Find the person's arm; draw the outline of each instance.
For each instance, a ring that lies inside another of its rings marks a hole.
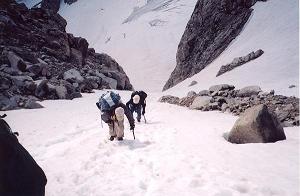
[[[96,106],[97,106],[99,110],[101,110],[101,106],[99,102],[96,102]]]
[[[123,104],[121,104],[121,107],[123,107],[125,114],[129,122],[130,126],[131,131],[133,128],[134,130],[135,125],[133,116],[129,109]]]
[[[145,99],[143,104],[142,102],[142,110],[143,108],[142,112],[143,116],[145,114],[146,102],[146,101]]]

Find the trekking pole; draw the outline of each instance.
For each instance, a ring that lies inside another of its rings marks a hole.
[[[101,125],[102,129],[103,128],[103,124],[101,115],[102,115],[101,111],[100,112]]]
[[[144,114],[143,116],[144,120],[147,125],[147,121]]]
[[[132,131],[134,139],[135,141],[135,136],[134,129],[132,129]]]

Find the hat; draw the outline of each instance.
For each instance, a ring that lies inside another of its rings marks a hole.
[[[135,95],[133,98],[133,102],[134,104],[138,104],[140,100],[140,96],[139,95]]]

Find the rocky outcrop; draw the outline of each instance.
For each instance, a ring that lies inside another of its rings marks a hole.
[[[232,113],[235,115],[241,115],[246,110],[251,107],[263,104],[267,106],[270,112],[274,113],[279,120],[282,126],[299,126],[299,98],[293,97],[288,97],[280,95],[275,95],[273,90],[270,92],[263,92],[259,86],[251,86],[243,88],[239,90],[232,85],[224,84],[210,86],[209,90],[203,90],[198,93],[194,92],[189,92],[187,96],[182,98],[171,96],[165,96],[161,99],[159,101],[178,105],[188,107],[191,109],[195,109],[203,111],[211,111],[215,110]]]
[[[264,51],[260,49],[255,52],[252,52],[245,56],[236,58],[229,64],[221,66],[221,67],[216,76],[216,77],[221,75],[238,67],[244,64],[257,58],[261,56],[264,52]]]
[[[174,96],[168,95],[164,96],[159,99],[159,102],[167,103],[172,104],[178,104],[179,102],[179,98]]]
[[[70,99],[81,97],[81,92],[93,92],[93,89],[105,89],[110,88],[122,90],[132,90],[133,88],[126,74],[118,63],[108,55],[96,53],[94,49],[88,47],[89,45],[86,39],[79,37],[75,37],[71,34],[66,33],[65,28],[67,24],[65,20],[58,14],[51,10],[47,9],[35,8],[28,10],[24,4],[17,4],[14,0],[0,1],[0,90],[0,110],[6,110],[20,108],[25,108],[40,107],[32,102],[48,99]]]
[[[56,13],[57,13],[60,7],[60,0],[42,0],[41,4],[41,8],[51,10]]]
[[[222,53],[226,49],[233,39],[237,37],[250,17],[252,11],[251,7],[256,3],[256,0],[198,0],[193,13],[187,25],[178,47],[176,58],[177,64],[169,79],[164,86],[163,90],[170,88],[189,77],[190,77],[198,73],[208,65]]]
[[[235,123],[233,127],[229,133],[227,138],[229,142],[238,144],[251,143],[265,143],[274,142],[286,139],[285,133],[276,116],[270,113],[266,105],[259,105],[254,107],[253,107],[246,110]]]
[[[76,0],[64,0],[64,3],[66,3],[70,5],[78,1]]]

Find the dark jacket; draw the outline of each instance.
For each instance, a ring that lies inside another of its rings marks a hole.
[[[17,137],[10,130],[6,128],[7,126],[6,122],[2,119],[0,119],[0,195],[11,196],[44,196],[45,191],[45,187],[47,180],[44,172],[43,171],[28,152],[18,141]]]
[[[135,111],[137,107],[142,107],[142,114],[145,114],[146,103],[146,99],[147,95],[144,91],[136,91],[132,93],[131,96],[130,100],[126,103],[127,108],[132,109],[134,111]],[[139,95],[140,96],[140,100],[138,104],[136,104],[133,102],[133,98],[135,95]]]

